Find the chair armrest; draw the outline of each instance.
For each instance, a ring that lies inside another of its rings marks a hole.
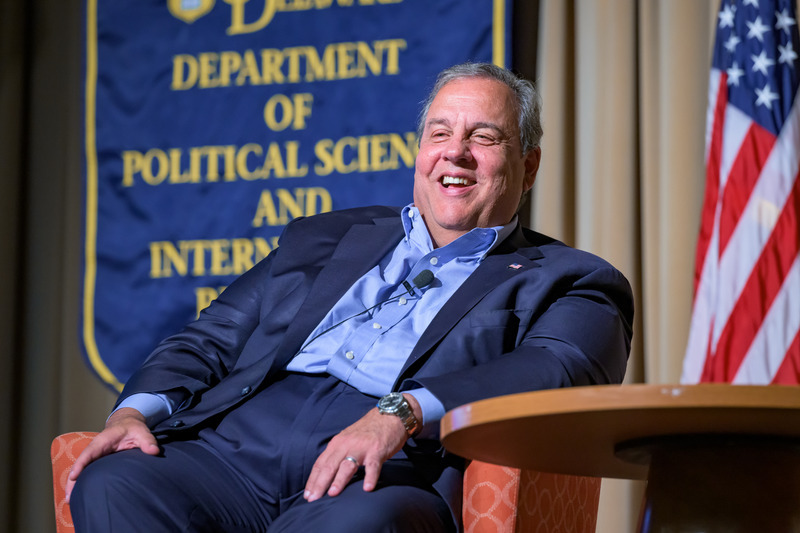
[[[72,533],[74,529],[65,491],[68,476],[73,464],[78,456],[97,434],[96,432],[73,432],[56,436],[51,445],[51,457],[53,476],[53,483],[56,525],[56,533]]]

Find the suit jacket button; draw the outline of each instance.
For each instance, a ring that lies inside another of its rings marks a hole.
[[[172,422],[171,422],[170,426],[174,428],[178,428],[184,426],[184,422],[181,420],[176,420]]]
[[[252,390],[250,386],[245,386],[247,387],[242,388],[241,392],[241,396],[245,396],[249,394],[251,391]]]

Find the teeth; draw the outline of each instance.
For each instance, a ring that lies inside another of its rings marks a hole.
[[[442,180],[442,184],[446,187],[450,185],[463,185],[465,186],[469,184],[468,180],[464,178],[459,178],[451,176],[444,176]]]

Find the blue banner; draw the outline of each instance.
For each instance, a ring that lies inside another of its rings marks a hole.
[[[441,69],[466,60],[489,61],[506,66],[510,0],[86,0],[85,111],[85,249],[82,321],[83,344],[89,365],[105,383],[118,390],[158,342],[194,318],[226,285],[274,250],[283,226],[294,217],[369,204],[404,205],[410,202],[417,144],[415,125],[420,103]]]

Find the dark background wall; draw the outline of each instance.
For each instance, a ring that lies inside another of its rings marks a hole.
[[[0,375],[0,424],[4,436],[0,441],[0,531],[54,531],[51,475],[49,469],[49,443],[56,434],[72,429],[95,429],[101,425],[112,398],[81,362],[78,339],[81,208],[81,74],[82,4],[78,1],[38,0],[34,2],[0,1],[0,200],[0,348],[2,352]]]

